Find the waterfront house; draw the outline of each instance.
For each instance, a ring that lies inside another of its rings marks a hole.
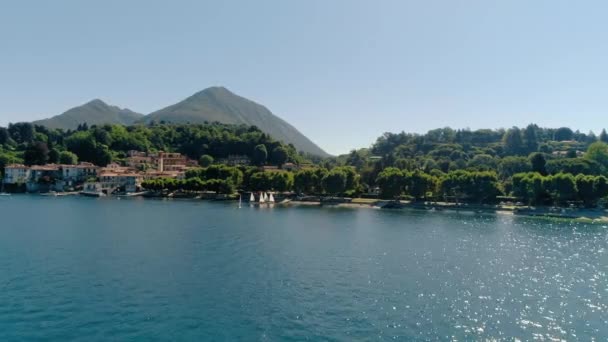
[[[101,194],[103,194],[103,190],[102,186],[100,182],[88,182],[83,185],[83,193],[89,195],[94,195],[98,196]]]
[[[62,180],[69,182],[82,182],[91,177],[95,177],[99,168],[91,163],[86,163],[84,162],[77,165],[61,165],[60,167],[62,171]]]
[[[106,171],[99,174],[98,179],[99,186],[102,190],[108,194],[110,194],[116,190],[122,190],[125,192],[130,193],[139,191],[141,188],[141,183],[143,178],[141,174],[130,172],[122,173],[110,172]]]
[[[59,165],[53,164],[49,164],[45,165],[35,165],[30,168],[30,176],[26,184],[26,188],[28,192],[46,192],[56,190],[55,185],[57,180],[60,180],[62,176],[62,173]]]
[[[89,179],[97,176],[99,168],[93,164],[85,162],[82,162],[77,165],[60,165],[61,173],[61,179],[56,181],[55,187],[57,191],[64,191],[75,188],[77,186],[82,184]]]
[[[29,180],[31,171],[30,167],[20,164],[10,164],[5,167],[5,173],[3,181],[6,184],[25,184]]]
[[[11,191],[24,192],[73,191],[81,187],[89,189],[93,192],[102,192],[109,194],[115,191],[130,193],[140,191],[142,180],[161,178],[185,179],[186,165],[171,164],[172,170],[158,171],[152,170],[141,172],[134,168],[121,166],[115,163],[110,164],[105,167],[100,167],[84,162],[77,165],[57,165],[53,164],[29,166],[14,164],[5,166],[5,176],[3,181]]]

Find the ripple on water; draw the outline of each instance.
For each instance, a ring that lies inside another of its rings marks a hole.
[[[0,227],[0,340],[72,339],[105,340],[332,340],[343,341],[376,339],[385,340],[601,340],[608,335],[608,285],[607,232],[606,227],[526,219],[517,217],[447,213],[443,212],[299,209],[235,210],[229,204],[161,201],[91,201],[79,199],[54,200],[15,196],[0,212],[7,224]],[[119,219],[107,213],[120,212]],[[39,215],[27,215],[32,209]]]

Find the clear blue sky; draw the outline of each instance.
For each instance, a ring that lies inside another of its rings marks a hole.
[[[585,131],[607,128],[608,90],[608,1],[440,1],[272,0],[247,1],[58,0],[50,1],[0,1],[0,124],[44,118],[96,98],[144,113],[172,104],[208,86],[221,85],[269,107],[331,153],[344,153],[355,147],[367,147],[385,131],[423,132],[436,127],[498,128],[535,122],[542,126],[568,126]]]

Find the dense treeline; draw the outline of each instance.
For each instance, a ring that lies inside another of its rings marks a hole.
[[[75,131],[54,130],[28,123],[17,123],[5,128],[0,127],[0,168],[4,170],[4,165],[11,163],[23,163],[30,165],[65,162],[70,163],[85,161],[104,166],[113,161],[119,162],[126,158],[128,150],[179,152],[203,163],[210,163],[215,159],[224,158],[230,155],[247,155],[255,165],[262,165],[267,163],[279,165],[289,161],[302,162],[309,157],[298,153],[294,147],[276,141],[255,127],[216,124],[196,125],[139,125],[126,127],[119,125],[92,126],[82,125]]]
[[[532,173],[548,179],[560,174],[575,180],[585,176],[599,177],[608,173],[608,135],[604,129],[598,137],[592,132],[586,134],[566,128],[546,129],[532,124],[523,129],[515,127],[507,130],[455,130],[447,128],[433,130],[425,134],[387,133],[380,137],[370,148],[352,151],[348,154],[326,161],[322,165],[329,168],[342,165],[353,166],[360,175],[362,184],[368,189],[379,187],[381,197],[394,198],[405,195],[417,199],[428,198],[458,200],[487,203],[497,201],[497,196],[517,196],[529,203],[540,204],[556,203],[561,204],[570,201],[581,201],[588,205],[594,205],[599,198],[607,196],[599,187],[592,197],[585,191],[579,191],[581,184],[576,185],[569,195],[561,194],[566,188],[549,187],[552,182],[546,181],[542,196],[538,200],[530,201],[520,189],[514,189],[514,175]]]
[[[172,191],[176,190],[193,191],[213,191],[221,193],[232,193],[236,190],[259,191],[273,191],[282,192],[295,191],[312,195],[354,196],[360,194],[362,190],[358,175],[353,167],[337,167],[331,170],[320,168],[311,168],[293,172],[280,170],[274,171],[262,171],[258,168],[245,166],[233,167],[222,165],[212,165],[208,167],[189,170],[186,174],[186,179],[181,180],[167,179],[159,179],[146,181],[142,184],[144,188],[157,191]]]
[[[568,173],[558,173],[554,175],[544,176],[539,173],[521,173],[513,176],[513,193],[531,205],[552,203],[559,204],[565,204],[570,201],[581,201],[587,206],[595,206],[601,198],[608,196],[608,179],[602,175],[598,176],[579,174],[575,176]]]

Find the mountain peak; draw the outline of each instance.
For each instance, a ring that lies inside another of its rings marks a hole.
[[[109,105],[100,99],[96,98],[84,104],[86,105],[103,106],[107,106]]]
[[[190,98],[208,97],[229,96],[236,96],[236,95],[226,88],[222,86],[212,86],[214,87],[209,87],[202,90],[192,95]]]
[[[146,116],[108,104],[100,99],[94,99],[82,105],[72,108],[61,114],[48,119],[36,121],[34,123],[48,128],[75,129],[81,124],[86,123],[90,126],[95,125],[114,124],[131,125],[136,123],[165,122],[179,124],[202,124],[206,122],[217,122],[228,124],[255,126],[279,141],[293,144],[298,150],[320,156],[327,156],[329,155],[286,121],[276,116],[266,107],[234,93],[225,87],[221,86],[213,86],[200,91],[180,102],[152,113]]]
[[[33,123],[50,128],[71,129],[75,129],[84,122],[90,126],[95,125],[112,124],[131,125],[144,116],[129,110],[110,105],[99,99],[93,99],[85,104],[72,108],[61,114],[48,119],[36,121]]]
[[[240,96],[221,86],[213,86],[200,91],[180,102],[152,113],[145,117],[142,122],[147,123],[151,122],[188,123],[218,122],[226,124],[239,124],[255,126],[275,139],[287,143],[292,143],[297,149],[314,155],[325,156],[329,155],[287,122],[276,116],[264,106]]]

